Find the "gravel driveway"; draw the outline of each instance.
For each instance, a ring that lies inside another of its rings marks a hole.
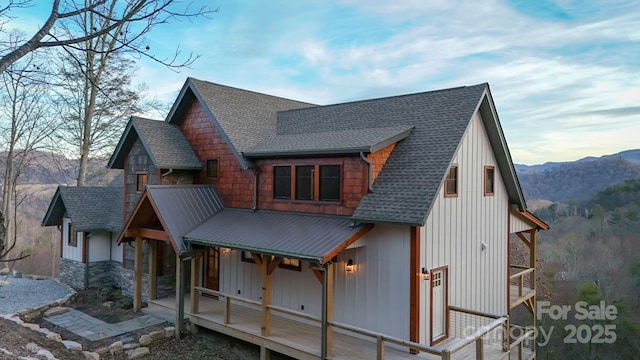
[[[47,279],[15,278],[11,276],[0,275],[0,314],[6,314],[15,313],[25,309],[36,308],[46,305],[52,302],[63,298],[73,292],[68,286],[51,279]]]

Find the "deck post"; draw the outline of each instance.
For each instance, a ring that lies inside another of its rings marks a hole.
[[[484,360],[484,342],[482,336],[480,336],[476,341],[476,360]]]
[[[326,278],[326,315],[327,321],[333,321],[333,301],[334,279],[334,264],[330,262],[326,264],[326,270],[325,274]],[[332,353],[332,328],[330,324],[327,324],[326,329],[326,353],[327,357],[331,357]]]
[[[191,264],[191,286],[190,293],[191,295],[190,300],[190,305],[191,313],[194,314],[198,313],[199,309],[199,297],[195,287],[199,285],[199,275],[201,253],[197,253],[192,257]]]
[[[260,360],[270,360],[270,356],[271,352],[270,349],[267,348],[263,346],[261,346],[260,349]]]
[[[539,230],[533,229],[530,234],[530,267],[534,269],[530,276],[530,287],[533,292],[533,297],[529,300],[531,300],[531,316],[532,320],[531,324],[534,329],[536,329],[536,312],[535,314],[537,304],[536,275],[536,255],[537,231]],[[535,339],[530,342],[530,347],[533,354],[535,354],[536,350],[536,343]]]
[[[384,341],[382,337],[380,336],[379,335],[376,339],[377,352],[377,356],[376,359],[379,360],[384,360],[384,349],[385,351],[384,345]]]
[[[134,276],[133,311],[138,313],[142,307],[142,255],[143,238],[139,236],[135,238],[135,246],[134,269]]]
[[[176,254],[176,305],[176,309],[175,316],[176,314],[175,329],[175,337],[179,339],[181,335],[183,329],[184,315],[184,290],[183,281],[184,281],[182,260],[179,254]]]
[[[157,250],[158,242],[154,240],[149,242],[149,247],[150,245],[149,252],[149,277],[148,281],[149,291],[149,299],[154,301],[157,297]]]
[[[262,318],[261,335],[267,337],[270,335],[271,321],[271,312],[268,306],[271,305],[271,275],[268,270],[269,264],[271,259],[271,255],[262,255],[261,267],[262,277],[262,288],[261,286],[262,294]]]

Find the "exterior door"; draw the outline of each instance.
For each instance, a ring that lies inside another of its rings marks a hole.
[[[207,257],[206,276],[205,287],[209,289],[219,291],[219,269],[220,253],[219,248],[207,247]]]
[[[448,294],[447,267],[440,267],[442,268],[433,269],[430,274],[431,319],[431,346],[447,338],[448,336]]]

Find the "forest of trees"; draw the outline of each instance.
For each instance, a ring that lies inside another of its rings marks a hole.
[[[570,305],[571,310],[566,318],[554,319],[547,314],[539,315],[538,327],[544,331],[554,330],[548,342],[539,348],[539,359],[633,359],[640,353],[640,211],[638,207],[640,200],[640,178],[601,190],[587,200],[571,204],[554,203],[547,207],[537,210],[535,214],[551,225],[551,229],[540,234],[538,252],[540,263],[538,274],[542,288],[538,289],[538,301],[548,301],[550,305]],[[575,310],[579,300],[598,308],[614,306],[618,314],[609,318],[602,316],[583,320]],[[542,335],[538,333],[538,342],[544,342]]]

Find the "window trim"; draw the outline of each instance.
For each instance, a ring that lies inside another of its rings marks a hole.
[[[146,172],[136,172],[135,175],[135,193],[139,193],[144,191],[145,187],[148,183],[148,173]],[[143,177],[142,186],[140,186],[140,182],[141,176]]]
[[[220,177],[220,160],[217,156],[213,158],[209,158],[205,160],[205,176],[210,179],[219,179]],[[209,163],[215,161],[215,175],[211,175],[209,170],[210,168]]]
[[[273,174],[272,178],[273,184],[273,188],[272,192],[273,200],[282,200],[304,202],[342,203],[343,197],[343,190],[344,178],[343,169],[344,167],[342,163],[337,163],[333,162],[331,163],[315,164],[311,165],[307,164],[273,165]],[[320,194],[321,181],[320,172],[320,168],[323,166],[337,166],[339,170],[339,199],[321,199]],[[312,199],[299,199],[297,192],[297,167],[312,167],[311,181],[312,189]],[[275,168],[290,168],[289,178],[291,182],[290,189],[291,192],[288,198],[282,197],[275,197],[276,191]]]
[[[483,192],[484,196],[494,196],[495,192],[495,166],[484,166],[484,173]],[[491,191],[487,191],[488,179],[488,175],[490,171],[492,175],[491,178]]]
[[[241,262],[254,263],[255,265],[255,261],[253,258],[250,251],[240,251],[240,258]]]
[[[289,258],[283,257],[279,264],[278,265],[279,268],[297,271],[301,271],[302,267],[302,262],[300,259],[294,258]],[[296,265],[287,264],[286,265],[285,260],[292,261],[294,260],[298,262],[298,263],[297,267]]]
[[[71,247],[77,247],[78,245],[77,236],[77,232],[74,231],[73,226],[71,222],[68,222],[67,227],[67,232],[68,236],[67,241],[67,245]]]
[[[445,177],[444,182],[443,190],[445,198],[453,198],[458,197],[459,177],[460,179],[459,172],[459,168],[457,163],[453,163],[448,169]],[[447,184],[451,181],[454,181],[455,188],[453,193],[448,192],[449,185]],[[455,168],[455,178],[450,178],[451,172]]]

